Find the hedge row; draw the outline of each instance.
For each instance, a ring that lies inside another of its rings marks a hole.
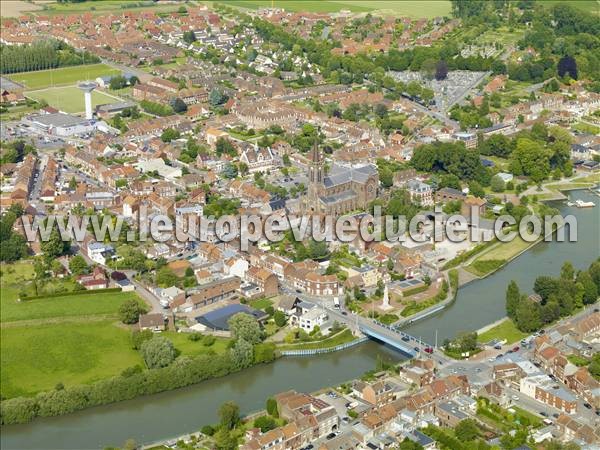
[[[121,288],[105,288],[107,289],[102,289],[88,290],[84,289],[80,290],[65,292],[42,295],[27,297],[23,297],[19,299],[22,301],[26,301],[40,299],[52,298],[69,296],[73,296],[85,294],[85,295],[98,294],[103,294],[115,292],[122,292]]]

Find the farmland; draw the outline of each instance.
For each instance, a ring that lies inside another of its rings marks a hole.
[[[48,70],[16,73],[6,76],[13,81],[24,85],[29,89],[40,89],[52,86],[62,86],[73,85],[82,80],[92,80],[100,76],[120,74],[120,71],[104,64],[90,64],[90,65],[66,67],[62,68]]]
[[[341,10],[347,10],[358,13],[363,12],[376,12],[391,15],[405,16],[417,18],[425,17],[427,18],[448,15],[450,14],[450,1],[411,1],[389,0],[374,0],[370,1],[362,0],[336,0],[332,1],[296,0],[255,0],[233,0],[225,3],[229,6],[234,6],[252,9],[264,8],[273,6],[277,8],[283,8],[290,11],[328,12],[338,12]]]
[[[30,98],[37,101],[44,100],[51,106],[67,113],[76,113],[81,112],[85,109],[83,92],[74,86],[68,86],[66,87],[57,87],[40,90],[26,92],[25,95]],[[95,90],[92,93],[92,107],[102,104],[113,103],[119,101],[117,97]]]

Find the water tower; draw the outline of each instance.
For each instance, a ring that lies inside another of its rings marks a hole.
[[[93,118],[92,107],[92,103],[91,94],[94,89],[98,86],[97,83],[90,81],[86,81],[78,84],[79,89],[80,89],[84,92],[85,106],[85,117],[89,120]]]

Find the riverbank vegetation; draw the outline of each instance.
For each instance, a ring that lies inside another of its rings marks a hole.
[[[356,338],[349,329],[344,329],[341,331],[332,332],[329,337],[317,341],[309,342],[302,342],[295,344],[280,345],[277,349],[282,351],[289,350],[298,350],[321,349],[331,348],[354,341]]]
[[[536,278],[533,288],[535,295],[522,294],[516,282],[511,280],[506,293],[506,307],[507,315],[512,319],[519,330],[527,333],[535,331],[561,318],[572,314],[582,307],[597,302],[600,289],[600,259],[592,263],[587,270],[576,271],[571,263],[567,261],[563,264],[559,277],[541,276]]]

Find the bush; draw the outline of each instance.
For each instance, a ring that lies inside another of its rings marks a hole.
[[[203,345],[207,347],[209,347],[213,345],[216,341],[216,337],[212,335],[205,335],[202,340],[203,340]]]
[[[146,311],[142,306],[137,299],[128,299],[120,306],[118,311],[120,320],[125,324],[133,324],[138,322],[140,314],[144,313]]]
[[[261,432],[265,433],[276,428],[277,424],[274,418],[270,416],[261,416],[254,420],[253,426],[256,428],[260,428]]]
[[[176,351],[171,341],[163,337],[157,336],[142,343],[141,348],[141,353],[148,368],[153,369],[166,367],[174,361],[176,356]]]
[[[195,332],[190,334],[189,333],[188,338],[189,340],[195,342],[199,341],[203,339],[203,335],[201,333]]]
[[[215,432],[215,430],[213,426],[210,425],[206,425],[201,428],[201,431],[204,435],[209,436],[213,436]]]

